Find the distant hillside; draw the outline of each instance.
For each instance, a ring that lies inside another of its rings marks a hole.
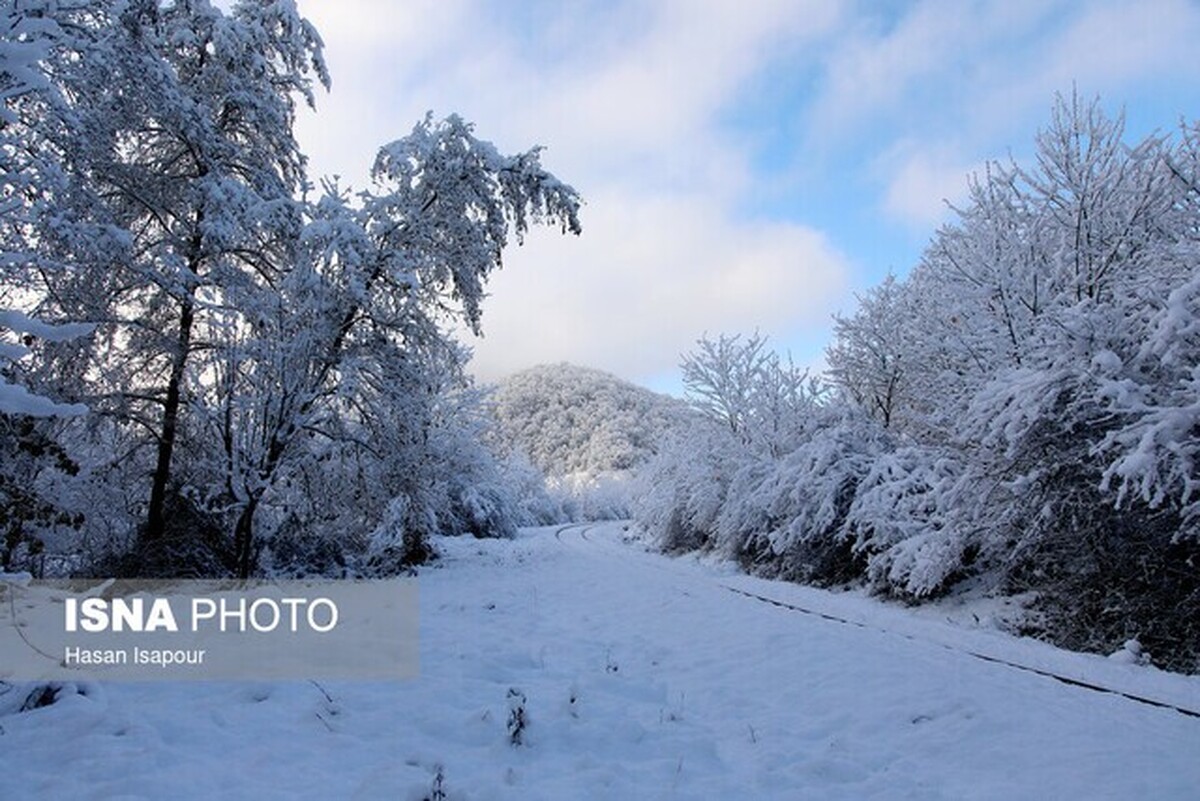
[[[591,476],[634,469],[652,456],[663,433],[690,411],[682,401],[647,390],[602,371],[563,363],[533,367],[501,381],[495,394],[495,412],[504,444],[523,451],[547,476],[564,476],[583,473]]]

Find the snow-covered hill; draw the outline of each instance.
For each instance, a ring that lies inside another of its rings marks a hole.
[[[7,696],[0,703],[0,798],[12,801],[55,799],[313,799],[599,800],[682,799],[1193,799],[1200,784],[1200,719],[1169,707],[1200,711],[1200,678],[1168,674],[981,630],[963,630],[849,593],[831,593],[746,577],[690,558],[674,560],[627,543],[620,523],[527,530],[515,540],[445,539],[440,567],[421,572],[421,676],[407,683],[103,684],[40,709],[16,714]],[[1064,683],[1048,673],[1122,694]]]
[[[660,437],[684,415],[691,413],[682,401],[640,387],[599,370],[562,363],[534,367],[513,375],[499,384],[494,395],[497,424],[505,443],[524,452],[536,466],[551,478],[580,474],[592,476],[631,470],[645,462],[656,451]]]

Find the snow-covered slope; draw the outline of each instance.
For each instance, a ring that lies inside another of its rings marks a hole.
[[[651,554],[623,541],[621,523],[529,530],[513,541],[444,540],[445,560],[421,574],[421,677],[398,684],[96,684],[47,708],[0,717],[0,799],[555,799],[1190,799],[1200,785],[1200,717],[1057,681],[1026,668],[1068,671],[1093,683],[1200,712],[1200,681],[920,619],[866,599],[736,576],[718,567]]]
[[[655,452],[660,437],[689,409],[682,401],[648,390],[598,370],[563,363],[533,367],[508,377],[495,389],[495,412],[501,436],[507,445],[522,450],[547,476],[560,477],[576,474],[596,475],[631,470],[644,462]]]

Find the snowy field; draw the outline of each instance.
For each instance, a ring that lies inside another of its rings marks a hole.
[[[832,594],[743,577],[714,566],[650,554],[623,542],[619,523],[526,531],[515,541],[442,540],[446,558],[421,574],[421,677],[405,684],[93,684],[51,706],[19,714],[0,701],[0,799],[731,799],[1200,799],[1200,719],[1168,707],[1200,711],[1200,680],[1016,640],[985,629],[963,629],[851,594]],[[1055,680],[1047,672],[1168,705],[1160,706]]]

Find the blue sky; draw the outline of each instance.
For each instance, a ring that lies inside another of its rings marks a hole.
[[[336,173],[360,187],[377,147],[408,132],[425,111],[460,114],[477,125],[477,133],[510,152],[544,144],[544,164],[585,195],[584,234],[577,239],[542,232],[506,254],[504,270],[493,280],[473,369],[485,381],[536,363],[565,360],[598,367],[659,389],[678,389],[678,358],[700,335],[760,330],[799,361],[820,368],[834,313],[852,311],[855,295],[891,272],[906,274],[939,224],[952,218],[944,203],[964,197],[967,175],[992,158],[1028,159],[1035,133],[1046,122],[1055,92],[1098,95],[1112,112],[1126,109],[1130,139],[1200,116],[1200,4],[1183,0],[1060,2],[1041,0],[902,2],[823,2],[819,0],[338,0],[298,0],[324,36],[334,86],[299,128],[315,174]]]

